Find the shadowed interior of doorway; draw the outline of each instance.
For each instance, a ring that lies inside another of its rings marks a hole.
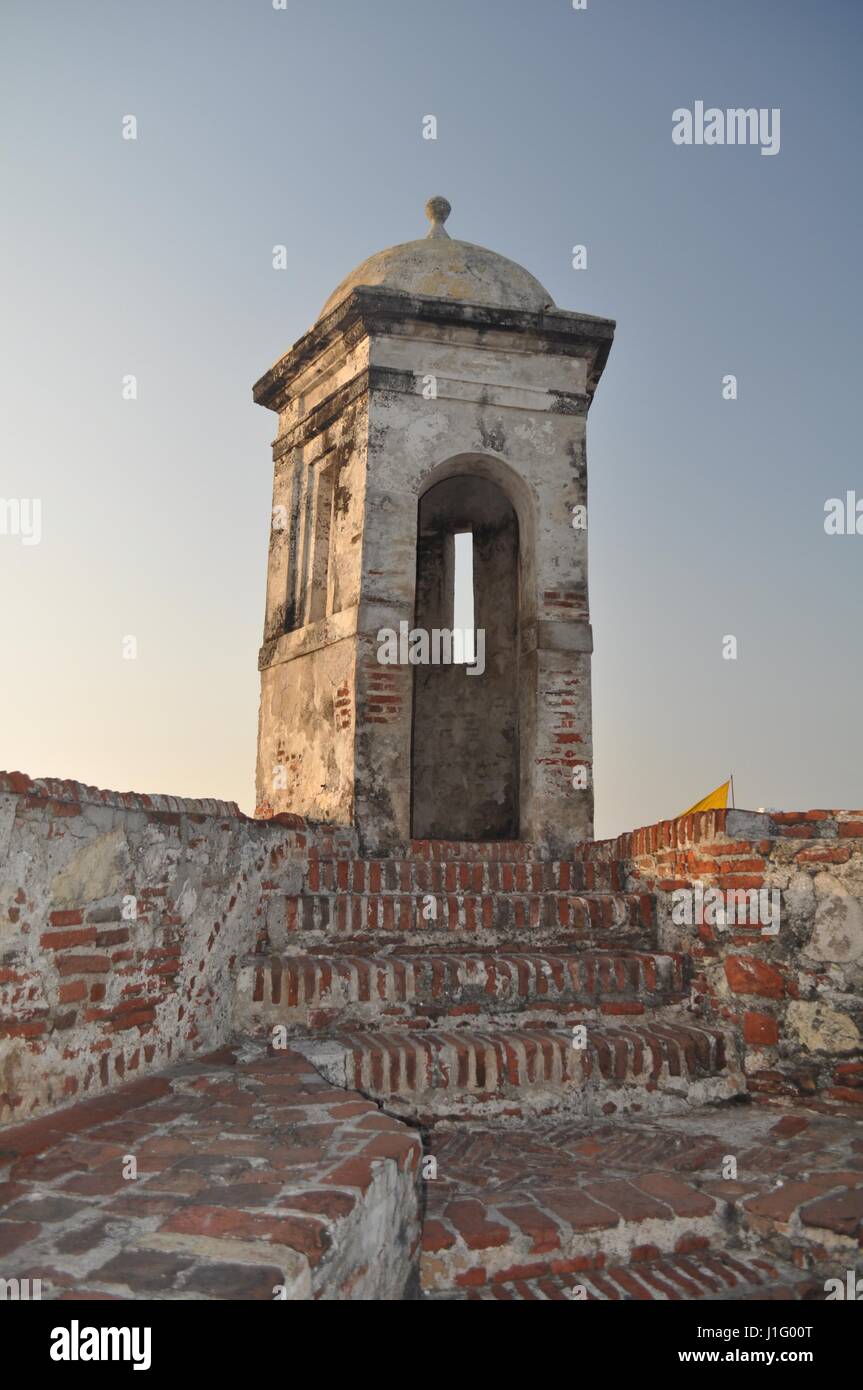
[[[465,474],[450,477],[432,487],[419,501],[415,627],[428,632],[468,627],[468,634],[459,633],[453,645],[459,660],[415,666],[412,743],[412,833],[415,838],[516,839],[519,832],[518,659],[519,532],[515,511],[502,489],[487,479]],[[473,624],[477,634],[473,647],[469,616],[470,578],[463,563],[472,556]],[[468,661],[484,641],[484,662],[472,668]]]

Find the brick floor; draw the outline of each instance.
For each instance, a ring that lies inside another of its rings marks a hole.
[[[863,1124],[853,1109],[818,1107],[789,1114],[763,1102],[705,1109],[686,1116],[631,1118],[602,1122],[556,1118],[513,1129],[479,1125],[436,1127],[429,1140],[438,1170],[428,1183],[421,1280],[427,1294],[515,1298],[570,1297],[569,1286],[588,1276],[588,1298],[651,1297],[671,1297],[694,1256],[707,1263],[684,1296],[751,1297],[805,1297],[814,1279],[823,1296],[823,1281],[859,1264],[863,1230]],[[709,1287],[710,1260],[739,1261],[736,1282]],[[630,1270],[653,1268],[654,1277],[618,1273],[611,1281],[609,1270]],[[757,1261],[770,1263],[766,1277]]]
[[[559,1115],[512,1127],[477,1121],[438,1124],[425,1138],[426,1211],[419,1268],[426,1297],[492,1300],[797,1299],[824,1297],[824,1281],[859,1268],[863,1238],[863,1122],[856,1107],[816,1104],[791,1111],[760,1100],[677,1115],[588,1120]],[[344,1233],[355,1227],[381,1162],[418,1187],[419,1134],[356,1093],[335,1089],[296,1052],[268,1057],[245,1045],[0,1134],[0,1278],[41,1279],[45,1298],[272,1299],[276,1285],[290,1286],[293,1297],[357,1296],[343,1258]],[[123,1176],[130,1153],[137,1160],[137,1179]]]
[[[381,1164],[394,1170],[386,1182],[399,1186],[409,1215],[413,1198],[413,1229],[379,1231],[379,1259],[390,1242],[418,1240],[419,1136],[358,1095],[334,1089],[298,1055],[287,1051],[268,1058],[257,1047],[225,1052],[0,1134],[0,1279],[42,1279],[42,1298],[273,1299],[276,1286],[285,1286],[293,1297],[338,1297],[340,1288],[363,1280],[376,1252],[360,1248],[352,1265],[349,1239],[364,1219],[364,1203]],[[137,1178],[124,1176],[130,1154],[136,1160]]]

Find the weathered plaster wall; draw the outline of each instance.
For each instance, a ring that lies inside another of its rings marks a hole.
[[[863,1103],[863,811],[820,810],[766,814],[730,810],[700,813],[583,847],[584,856],[622,860],[631,886],[656,890],[661,947],[689,952],[694,962],[693,1009],[706,1019],[731,1027],[736,1032],[751,1091],[792,1096],[820,1091],[837,1100]],[[699,883],[712,889],[779,892],[779,930],[774,936],[762,925],[687,925],[674,921],[674,892]]]
[[[355,844],[352,836],[309,826],[296,816],[265,824],[242,816],[234,804],[104,792],[72,782],[32,780],[18,773],[0,773],[0,1123],[17,1121],[221,1045],[229,1036],[238,957],[250,948],[273,892],[296,890],[309,855],[346,853]]]
[[[367,424],[365,398],[350,385],[367,366],[367,345],[340,338],[298,369],[289,395],[279,397],[279,431],[273,446],[274,480],[264,639],[260,654],[261,691],[255,801],[261,817],[286,811],[340,823],[351,823],[354,809],[355,675],[359,605]]]
[[[354,816],[354,722],[353,718],[356,659],[356,638],[352,633],[340,640],[324,640],[261,672],[257,781],[257,815],[267,818],[291,805],[299,812],[336,823],[349,824]]]

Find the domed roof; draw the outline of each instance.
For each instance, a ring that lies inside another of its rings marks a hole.
[[[536,278],[518,264],[495,252],[471,243],[450,238],[443,225],[452,210],[446,198],[434,197],[426,205],[426,213],[432,225],[426,237],[400,244],[374,254],[359,265],[342,281],[324,305],[319,318],[331,312],[358,286],[379,286],[412,294],[446,298],[493,307],[537,311],[554,307],[552,297]]]

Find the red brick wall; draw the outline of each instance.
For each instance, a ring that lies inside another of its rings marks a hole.
[[[282,816],[266,823],[245,818],[234,804],[107,792],[74,783],[0,772],[0,1124],[18,1120],[220,1045],[228,1038],[237,962],[251,947],[271,896],[300,873],[310,854],[348,852],[351,834],[305,824],[299,817]]]
[[[751,1090],[792,1096],[822,1091],[831,1098],[863,1103],[863,811],[818,810],[766,814],[730,810],[700,813],[649,827],[580,848],[584,857],[622,860],[630,886],[656,890],[661,946],[689,951],[696,965],[692,1011],[731,1028],[737,1036]],[[766,934],[758,923],[681,925],[672,918],[676,891],[699,883],[708,888],[778,891],[780,910],[778,934]]]

